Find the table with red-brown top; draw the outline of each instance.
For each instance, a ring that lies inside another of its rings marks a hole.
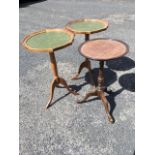
[[[105,61],[113,59],[118,58],[124,55],[128,52],[128,48],[126,44],[120,41],[109,39],[93,39],[95,40],[90,40],[86,42],[85,42],[79,47],[79,51],[81,55],[82,55],[86,58],[97,61],[99,61],[99,70],[98,81],[98,85],[92,90],[85,95],[82,100],[79,100],[78,103],[81,103],[85,101],[91,96],[99,96],[101,99],[104,105],[106,112],[108,116],[108,120],[112,123],[115,121],[110,113],[110,107],[107,99],[106,98],[104,88],[104,63]]]

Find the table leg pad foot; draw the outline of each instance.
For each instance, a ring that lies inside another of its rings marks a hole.
[[[110,123],[114,123],[114,120],[111,115],[108,115],[108,119]]]

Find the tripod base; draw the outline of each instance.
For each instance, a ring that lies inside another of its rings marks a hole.
[[[75,95],[79,95],[77,92],[72,90],[67,84],[67,82],[62,78],[59,77],[55,78],[55,79],[51,81],[50,89],[50,93],[49,100],[46,106],[46,109],[50,107],[52,105],[51,101],[52,102],[54,91],[55,87],[60,85],[60,84],[64,86],[69,92]]]
[[[108,119],[110,123],[114,123],[114,120],[110,113],[109,106],[109,104],[104,94],[104,91],[100,90],[99,91],[96,87],[96,89],[87,93],[82,99],[77,101],[77,103],[82,103],[86,101],[89,97],[93,96],[97,96],[101,98],[102,102],[104,105],[108,118]]]
[[[76,102],[80,103],[85,102],[88,98],[92,96],[97,96],[101,98],[99,99],[101,99],[106,111],[108,118],[108,119],[110,123],[114,123],[114,120],[110,113],[110,112],[109,108],[110,109],[108,101],[105,96],[104,93],[104,92],[108,92],[107,88],[104,88],[104,73],[103,71],[104,61],[100,61],[99,64],[99,70],[98,81],[98,85],[94,88],[96,89],[92,89],[92,91],[88,92],[83,98],[83,99]]]
[[[53,74],[54,78],[51,82],[50,87],[50,94],[48,102],[46,106],[46,109],[50,107],[52,105],[52,101],[54,92],[54,90],[57,85],[58,88],[60,84],[64,86],[69,92],[75,95],[79,95],[78,93],[74,91],[69,87],[67,83],[63,78],[59,77],[57,69],[57,65],[55,56],[54,52],[50,52],[52,53],[49,53],[50,57],[51,70]]]

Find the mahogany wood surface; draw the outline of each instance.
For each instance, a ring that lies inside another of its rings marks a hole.
[[[128,52],[128,48],[126,44],[121,41],[109,39],[92,39],[94,40],[90,40],[85,43],[82,44],[79,49],[80,52],[84,57],[95,60],[107,60],[114,59],[120,57],[124,55]]]

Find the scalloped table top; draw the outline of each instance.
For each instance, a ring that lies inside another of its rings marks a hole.
[[[108,21],[104,20],[96,19],[80,19],[82,20],[77,20],[69,22],[66,26],[67,29],[71,31],[76,33],[87,34],[98,32],[102,31],[106,29],[107,29],[108,25]]]
[[[73,42],[74,36],[74,34],[64,29],[46,29],[37,32],[31,33],[32,34],[26,36],[23,41],[23,46],[30,51],[35,52],[52,52],[54,50],[65,47],[65,46],[69,45]]]

